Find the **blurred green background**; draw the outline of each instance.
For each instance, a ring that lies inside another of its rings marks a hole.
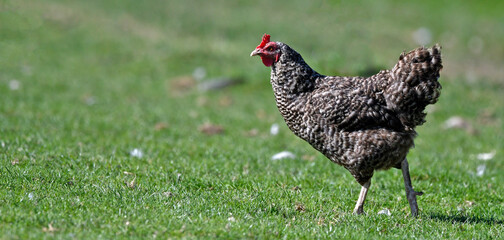
[[[164,237],[285,238],[381,237],[386,238],[494,238],[503,235],[502,165],[504,101],[504,1],[498,1],[223,1],[99,0],[79,1],[57,0],[0,0],[0,239],[18,239],[50,237],[67,238]],[[368,75],[393,66],[402,51],[440,43],[443,48],[443,69],[440,80],[444,87],[439,103],[429,109],[427,123],[420,127],[415,149],[409,155],[414,187],[427,193],[418,200],[423,213],[418,221],[409,219],[400,173],[393,170],[377,173],[366,204],[367,217],[350,215],[360,187],[344,169],[331,163],[288,130],[276,108],[269,80],[269,70],[256,58],[248,57],[265,33],[271,34],[273,41],[282,41],[298,51],[315,70],[325,75]],[[270,156],[285,150],[295,153],[296,158],[272,161]],[[382,208],[391,209],[392,216],[375,215]],[[279,135],[270,134],[271,124],[279,124]],[[482,161],[479,153],[487,153],[490,158]]]

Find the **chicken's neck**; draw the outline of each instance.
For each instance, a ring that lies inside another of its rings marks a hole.
[[[282,46],[285,48],[278,62],[274,63],[271,68],[271,82],[275,96],[278,109],[284,118],[290,129],[296,133],[301,129],[293,129],[301,127],[290,123],[295,122],[302,122],[295,118],[303,117],[308,96],[316,87],[316,81],[324,76],[319,74],[310,67],[305,62],[299,54],[287,46]]]
[[[271,68],[271,82],[275,95],[286,95],[283,97],[294,97],[300,94],[311,91],[315,88],[316,80],[322,76],[312,69],[303,59],[300,54],[295,51],[286,45],[284,45],[282,54],[278,62],[274,63]]]

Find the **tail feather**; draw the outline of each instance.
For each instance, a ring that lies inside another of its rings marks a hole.
[[[387,101],[387,105],[392,109],[397,112],[400,120],[407,128],[412,129],[416,126],[423,124],[425,121],[425,115],[424,110],[427,105],[436,103],[440,94],[441,86],[438,80],[439,76],[439,72],[442,68],[441,53],[441,48],[437,43],[434,47],[430,48],[421,47],[410,52],[401,54],[398,62],[391,71],[392,81],[384,92]]]

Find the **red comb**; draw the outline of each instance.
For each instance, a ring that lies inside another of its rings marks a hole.
[[[263,48],[266,44],[270,42],[270,35],[268,34],[264,34],[262,39],[262,43],[261,41],[260,45],[257,46],[257,48]]]

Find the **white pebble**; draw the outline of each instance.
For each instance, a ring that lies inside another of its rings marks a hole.
[[[292,159],[296,157],[296,155],[288,151],[283,151],[278,153],[274,155],[273,155],[271,159],[274,160],[278,160],[286,158],[288,158]]]
[[[491,160],[495,155],[496,153],[495,149],[494,151],[487,153],[481,153],[477,155],[477,159],[485,161]]]
[[[391,214],[389,210],[387,209],[383,209],[378,212],[379,215],[384,214],[388,216],[391,216]]]
[[[448,129],[451,128],[464,128],[468,126],[469,124],[466,120],[459,116],[452,116],[444,122],[444,128]]]
[[[9,88],[12,90],[17,90],[19,89],[21,84],[19,84],[21,83],[17,80],[14,79],[10,81],[9,84]]]
[[[200,81],[204,79],[206,75],[206,71],[204,67],[197,67],[193,72],[193,77],[198,81]]]
[[[94,96],[90,96],[85,98],[85,103],[90,106],[96,104],[96,100]]]
[[[430,43],[432,39],[432,35],[431,31],[428,28],[422,27],[413,32],[413,37],[417,44],[425,46],[426,45]]]

